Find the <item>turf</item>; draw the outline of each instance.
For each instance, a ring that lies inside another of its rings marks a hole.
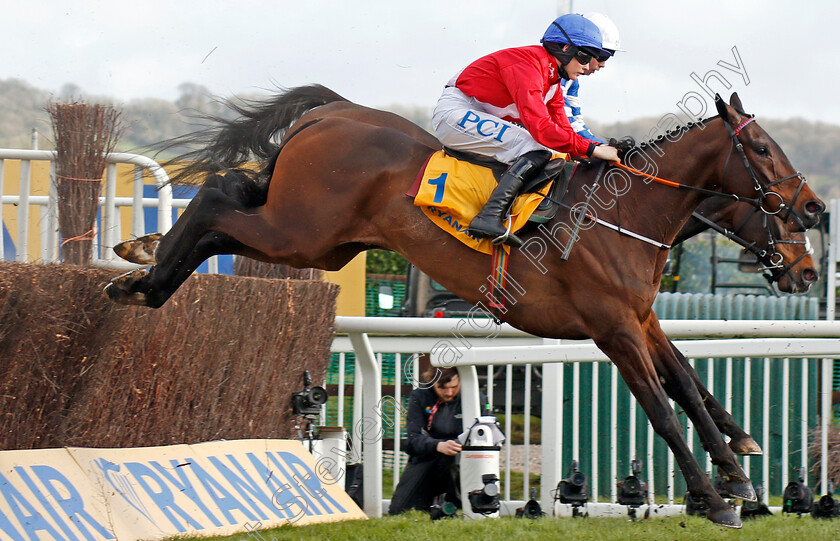
[[[176,538],[182,540],[211,539],[221,541],[339,540],[401,541],[406,540],[447,540],[451,539],[499,541],[509,539],[542,541],[557,539],[581,541],[592,540],[616,541],[663,540],[786,540],[828,541],[840,538],[840,520],[815,520],[808,516],[775,516],[746,520],[743,529],[735,530],[718,527],[704,518],[681,516],[660,518],[633,522],[624,519],[606,518],[557,519],[547,518],[532,520],[509,518],[478,520],[450,519],[431,521],[426,513],[412,512],[399,516],[376,519],[304,526],[286,526],[274,529],[225,537],[203,538]]]

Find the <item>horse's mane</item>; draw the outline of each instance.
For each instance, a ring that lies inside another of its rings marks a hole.
[[[683,134],[699,126],[703,126],[720,117],[716,115],[694,122],[692,122],[672,128],[652,139],[640,143],[626,150],[627,154],[633,150],[645,151],[649,146],[660,146],[663,144],[672,142],[673,136],[677,135],[681,138]]]
[[[166,161],[164,165],[174,165],[173,170],[178,171],[171,177],[170,182],[189,184],[201,183],[207,175],[225,171],[234,171],[249,178],[255,182],[266,182],[262,173],[247,166],[248,162],[256,161],[264,163],[277,153],[280,140],[290,126],[308,110],[332,102],[348,100],[322,85],[313,84],[284,90],[268,99],[218,100],[237,116],[232,120],[215,115],[197,114],[197,118],[213,126],[167,140],[157,146],[160,151],[181,147],[194,148]]]

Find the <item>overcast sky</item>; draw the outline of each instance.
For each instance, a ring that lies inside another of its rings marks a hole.
[[[408,105],[432,107],[448,79],[472,60],[499,49],[537,43],[548,25],[569,3],[556,0],[236,0],[146,0],[139,2],[84,0],[37,0],[33,3],[3,0],[3,52],[0,58],[0,79],[19,78],[38,88],[58,92],[65,83],[73,83],[90,95],[109,95],[119,101],[148,97],[176,100],[180,83],[196,83],[221,96],[320,82],[352,100],[369,106]],[[678,102],[690,111],[715,113],[710,100],[691,74],[702,80],[712,70],[709,86],[727,96],[737,90],[748,112],[772,118],[798,117],[840,124],[840,69],[834,55],[840,25],[840,2],[818,2],[678,0],[574,0],[574,12],[598,11],[609,15],[620,28],[623,49],[598,73],[581,80],[585,117],[604,123],[672,113],[684,117]]]

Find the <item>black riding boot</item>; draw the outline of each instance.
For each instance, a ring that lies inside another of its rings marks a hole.
[[[540,170],[550,158],[550,153],[546,151],[531,151],[519,157],[502,176],[487,202],[482,209],[469,224],[468,230],[471,234],[481,237],[488,237],[494,239],[494,243],[502,242],[511,246],[518,247],[522,245],[521,240],[512,233],[508,233],[507,228],[503,225],[503,220],[512,202],[518,194],[524,183]]]

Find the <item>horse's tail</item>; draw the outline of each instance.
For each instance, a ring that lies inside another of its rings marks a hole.
[[[231,169],[243,170],[243,166],[250,161],[266,162],[276,154],[280,140],[289,127],[308,110],[328,103],[347,100],[333,91],[321,85],[314,84],[290,89],[266,100],[242,100],[239,104],[229,99],[223,103],[239,117],[231,120],[215,116],[205,117],[216,125],[209,128],[169,140],[164,144],[164,148],[188,146],[198,149],[184,153],[169,162],[178,162],[177,172],[172,177],[172,182],[195,183],[208,174]]]

